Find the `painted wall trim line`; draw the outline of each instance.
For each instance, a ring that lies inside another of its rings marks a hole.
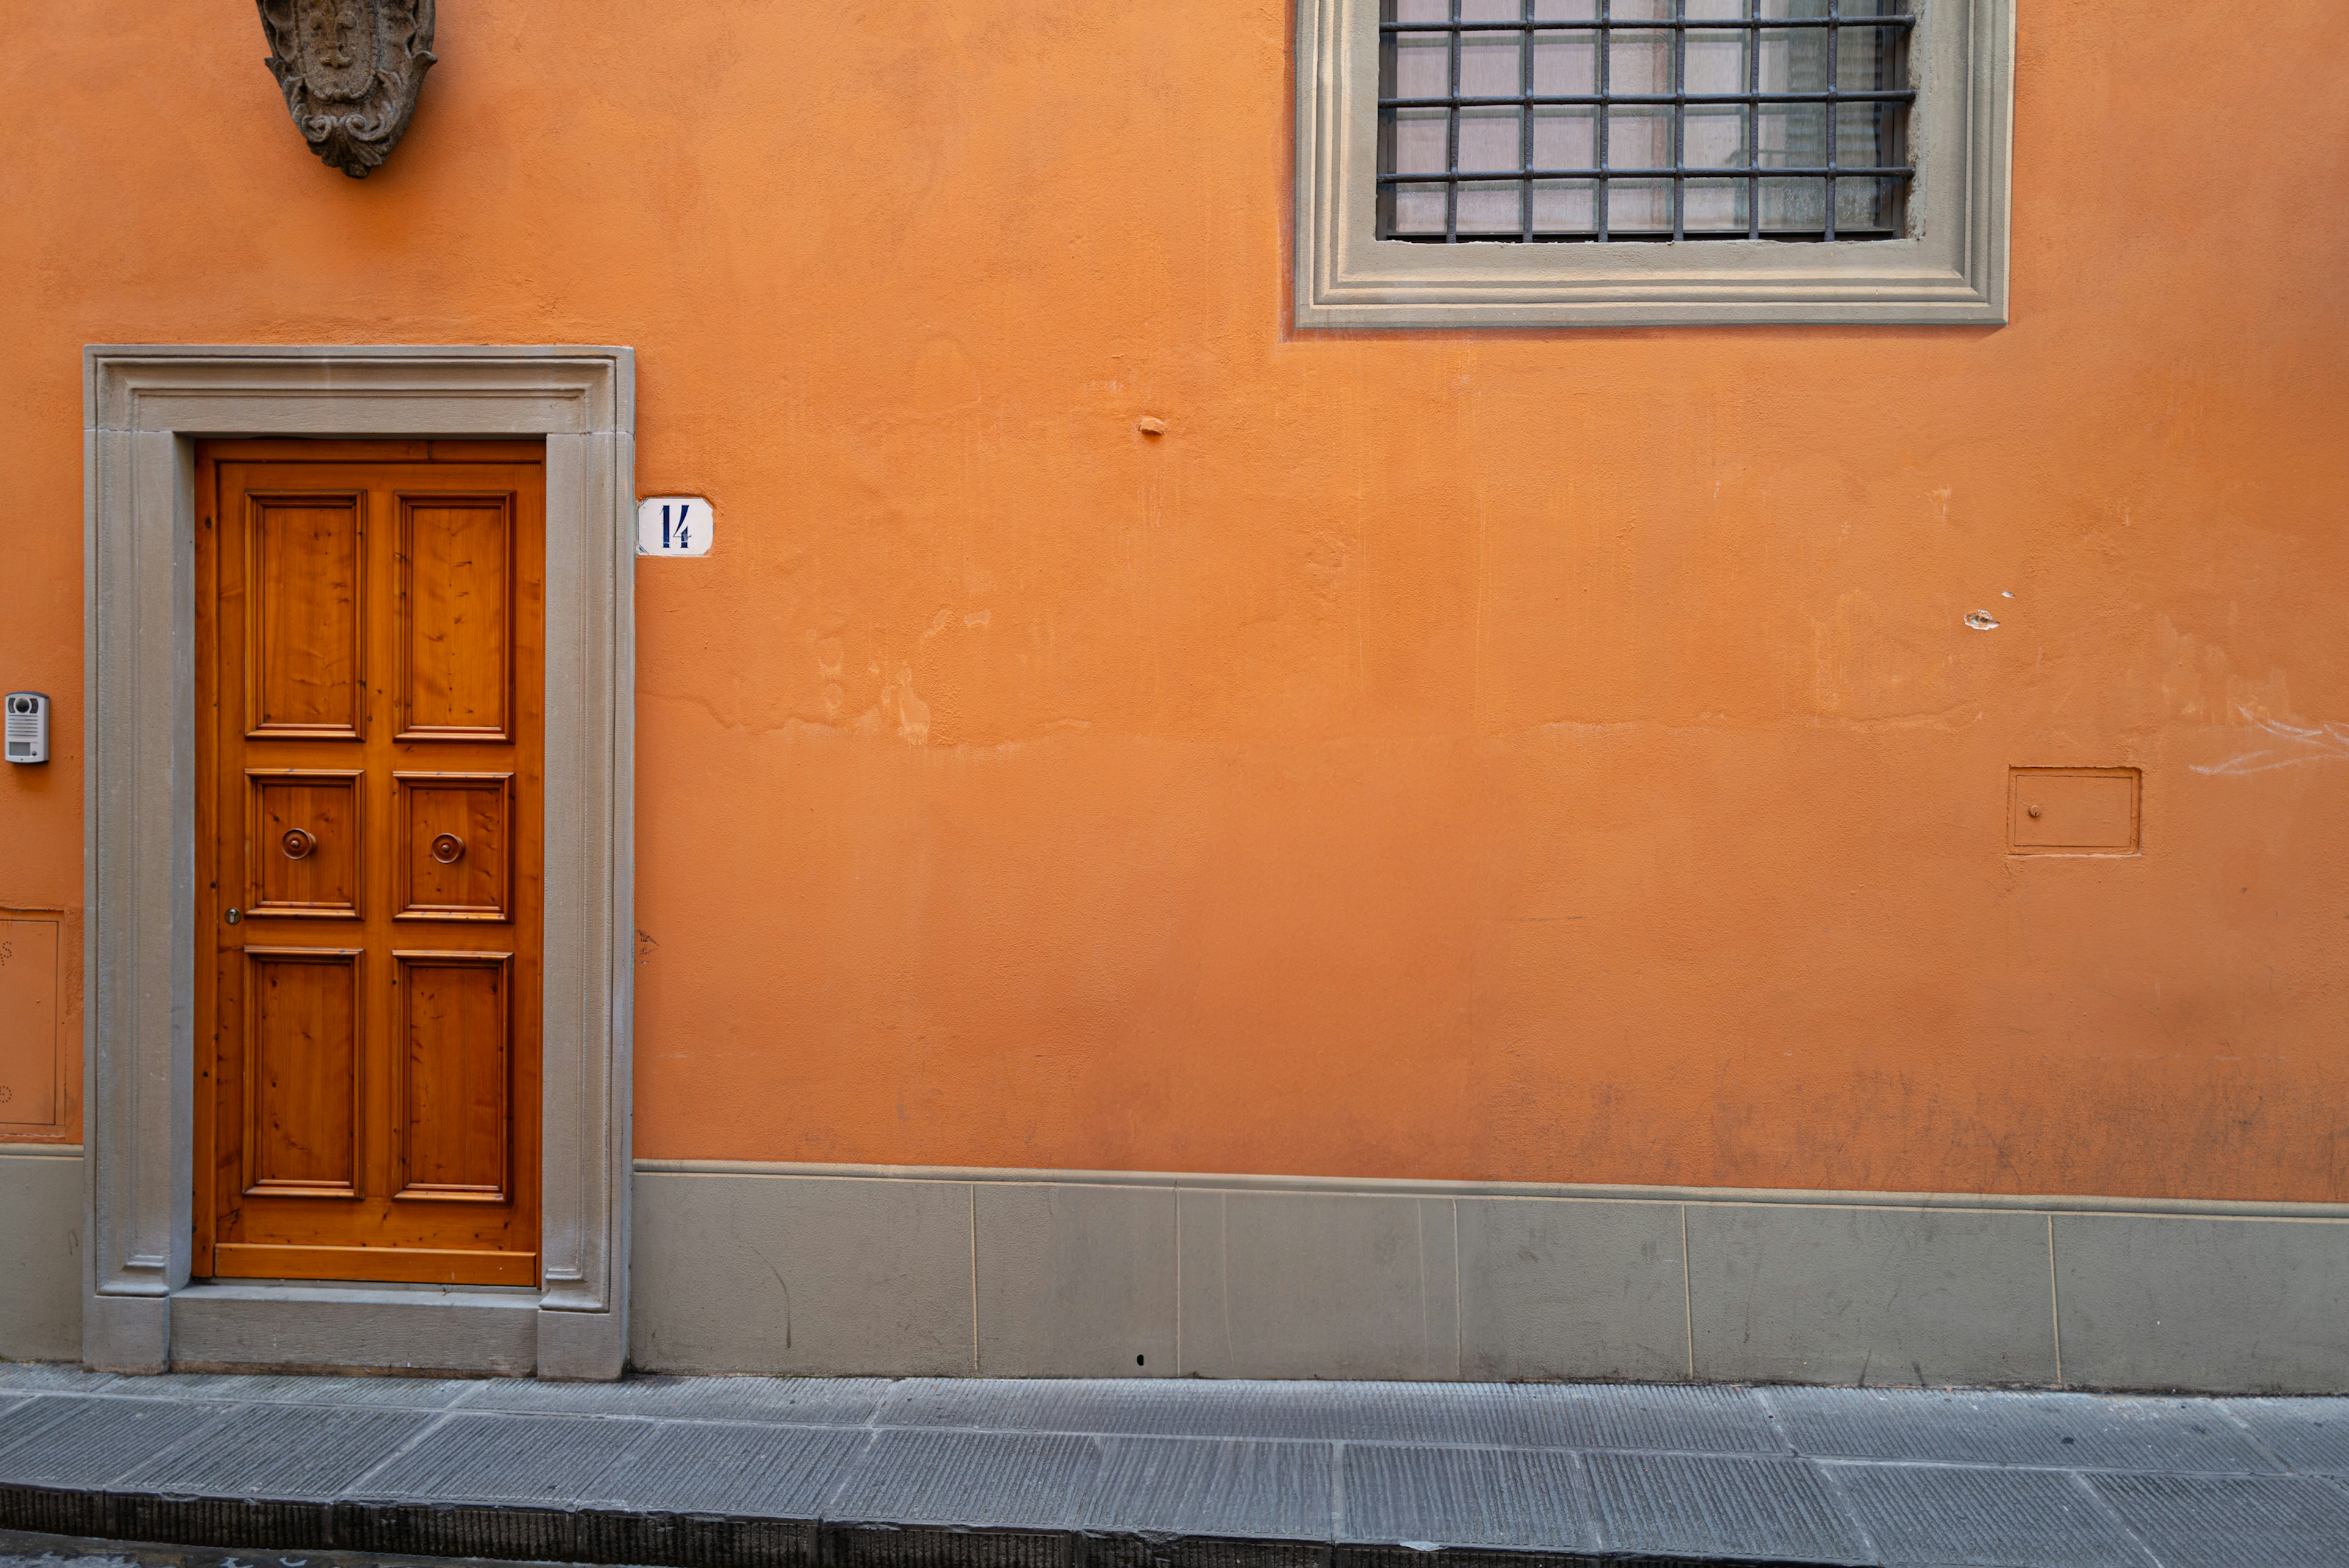
[[[0,1158],[30,1158],[78,1159],[83,1157],[83,1146],[77,1144],[25,1143],[21,1144],[0,1144]]]
[[[1167,1188],[1202,1191],[1294,1191],[1391,1197],[1567,1199],[1587,1201],[1698,1203],[1725,1206],[1798,1206],[2161,1216],[2216,1216],[2329,1222],[2349,1221],[2349,1203],[2061,1195],[2029,1195],[1509,1182],[1334,1177],[638,1158],[633,1168],[641,1174]]]

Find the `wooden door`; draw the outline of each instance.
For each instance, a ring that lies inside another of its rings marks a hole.
[[[533,1285],[538,1282],[543,604],[543,452],[540,443],[287,441],[207,442],[198,458],[198,1053],[194,1272],[201,1276]]]

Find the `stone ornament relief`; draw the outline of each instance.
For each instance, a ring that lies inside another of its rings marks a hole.
[[[434,0],[256,0],[272,56],[267,63],[276,77],[291,116],[310,147],[327,165],[361,180],[381,163],[407,130],[433,56]]]

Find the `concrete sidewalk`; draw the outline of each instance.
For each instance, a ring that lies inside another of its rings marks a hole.
[[[57,1367],[0,1366],[0,1529],[245,1548],[688,1565],[971,1563],[1007,1568],[1188,1563],[1376,1568],[1458,1554],[1589,1561],[2285,1568],[2349,1563],[2349,1399],[2180,1399],[2041,1393],[1673,1386],[646,1378],[616,1385],[233,1376],[112,1378]]]

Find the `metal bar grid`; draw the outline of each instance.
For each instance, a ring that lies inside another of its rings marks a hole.
[[[1537,18],[1534,24],[1540,31],[1586,31],[1603,25],[1615,30],[1646,30],[1676,32],[1746,31],[1758,24],[1744,18],[1640,19],[1614,17],[1603,23],[1589,17],[1578,18]],[[1762,18],[1758,25],[1770,32],[1863,27],[1906,31],[1912,30],[1919,18],[1909,12],[1872,16],[1806,18],[1788,16]],[[1517,32],[1526,25],[1519,19],[1491,21],[1382,21],[1379,26],[1382,35],[1443,33]],[[1602,0],[1601,13],[1609,8]]]
[[[1609,91],[1613,38],[1611,0],[1597,0],[1598,48],[1595,65],[1595,83],[1600,104],[1594,117],[1594,138],[1597,165],[1603,171],[1609,161],[1609,135],[1612,115],[1605,105]],[[1595,236],[1597,243],[1604,243],[1609,238],[1609,182],[1602,178],[1596,181],[1594,202],[1596,217]]]
[[[1745,88],[1753,102],[1748,111],[1748,133],[1744,139],[1748,178],[1747,182],[1748,238],[1755,241],[1762,237],[1761,137],[1758,132],[1761,85],[1760,0],[1744,0],[1743,14],[1749,29],[1745,58]]]
[[[1379,189],[1381,237],[1435,243],[1511,241],[1852,240],[1895,237],[1905,230],[1906,192],[1916,173],[1906,159],[1906,124],[1918,95],[1906,85],[1906,45],[1919,20],[1912,8],[1852,13],[1875,0],[1735,0],[1736,16],[1690,16],[1691,0],[1589,0],[1578,16],[1557,16],[1558,0],[1386,0],[1380,26],[1382,42]],[[1537,50],[1580,43],[1588,55],[1587,90],[1546,90]],[[1734,82],[1692,80],[1692,39],[1743,40]],[[1537,130],[1571,125],[1539,111],[1588,109],[1588,159],[1546,157]],[[1394,64],[1397,45],[1442,43],[1443,78],[1402,81]],[[1405,162],[1398,119],[1442,117],[1442,168],[1433,167],[1433,146]],[[1654,38],[1642,86],[1670,90],[1619,91],[1618,44]],[[1463,72],[1469,45],[1516,55],[1506,77],[1471,83]],[[1618,109],[1644,110],[1652,128],[1637,139],[1649,155],[1618,162]],[[1484,197],[1476,219],[1463,230],[1462,192],[1515,185],[1516,201],[1496,209]],[[1581,218],[1541,205],[1544,182],[1582,185]],[[1841,191],[1864,180],[1876,194],[1871,215],[1842,213]],[[1480,118],[1479,149],[1464,168],[1463,111]],[[1847,72],[1841,57],[1853,34],[1872,45],[1872,72],[1864,47]],[[1705,114],[1706,148],[1692,158],[1693,109]],[[1515,136],[1495,143],[1491,120],[1515,113]],[[1642,182],[1629,207],[1616,201],[1618,182]],[[1765,43],[1777,53],[1776,80],[1765,80]],[[1692,182],[1708,202],[1702,214],[1692,213]],[[1733,127],[1742,144],[1724,156],[1724,135]],[[1414,222],[1400,216],[1414,193]]]
[[[1597,167],[1516,169],[1497,171],[1453,171],[1378,176],[1381,183],[1390,185],[1495,184],[1551,180],[1639,179],[1663,182],[1687,177],[1702,179],[1718,175],[1724,181],[1745,179],[1746,171],[1742,165],[1726,169],[1690,171],[1679,166],[1630,167],[1618,166]],[[1825,180],[1830,175],[1846,180],[1860,178],[1898,179],[1914,174],[1909,165],[1857,166],[1843,165],[1831,168],[1823,164],[1811,166],[1771,167],[1764,171],[1771,178]]]
[[[1464,0],[1449,0],[1452,26],[1447,47],[1450,106],[1447,110],[1447,168],[1457,170],[1459,158],[1461,73],[1463,39],[1460,27]],[[1446,187],[1446,240],[1456,244],[1458,236],[1458,187],[1456,183]]]
[[[1826,125],[1825,131],[1827,173],[1825,183],[1824,239],[1829,243],[1837,239],[1837,180],[1839,107],[1837,95],[1841,39],[1839,22],[1840,0],[1827,0],[1827,20],[1826,58],[1827,97],[1825,107]],[[1458,0],[1454,0],[1455,15]]]

